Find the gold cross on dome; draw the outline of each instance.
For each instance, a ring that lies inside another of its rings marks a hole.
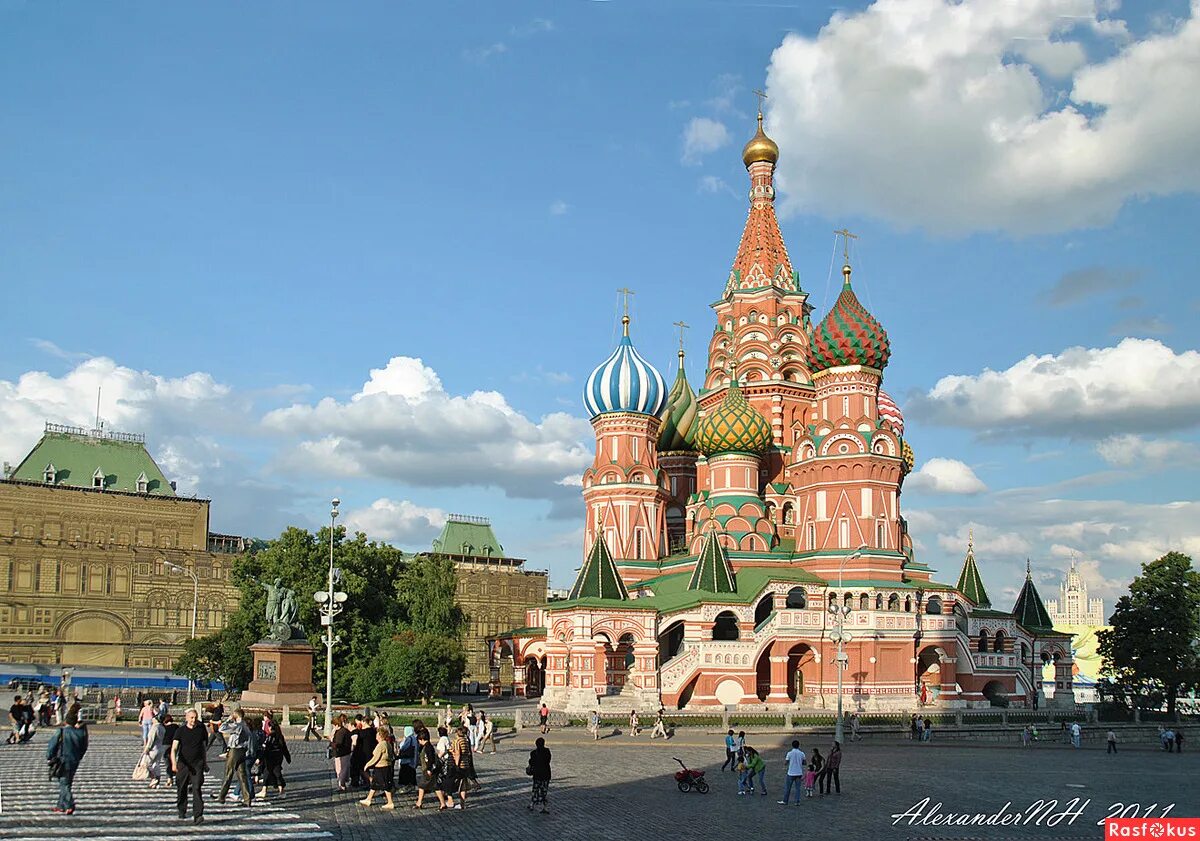
[[[672,324],[680,329],[680,335],[679,339],[680,345],[680,352],[683,352],[684,348],[684,331],[691,327],[681,320]]]
[[[622,295],[623,303],[624,316],[628,318],[629,314],[630,297],[636,293],[633,290],[623,287],[617,290],[620,295]]]
[[[762,115],[763,105],[764,101],[769,97],[763,90],[756,89],[751,92],[759,99],[758,110],[759,114]]]
[[[846,264],[849,264],[849,252],[850,240],[859,238],[858,236],[852,233],[848,229],[844,228],[839,230],[834,231],[835,235],[843,237],[844,243],[844,259]]]

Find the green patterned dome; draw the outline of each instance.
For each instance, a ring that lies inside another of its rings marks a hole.
[[[709,456],[732,453],[763,454],[773,439],[768,421],[746,400],[739,387],[735,375],[722,402],[698,422],[694,443],[704,455]]]
[[[668,395],[666,405],[660,416],[663,422],[658,442],[659,452],[686,452],[695,451],[695,439],[698,411],[696,396],[686,379],[683,362],[685,353],[681,350],[679,354],[679,370]]]
[[[890,355],[890,346],[887,334],[879,322],[866,309],[857,298],[851,287],[850,279],[851,267],[847,265],[843,267],[844,281],[843,289],[832,309],[812,332],[809,349],[813,373],[840,366],[861,365],[882,370],[887,365]]]

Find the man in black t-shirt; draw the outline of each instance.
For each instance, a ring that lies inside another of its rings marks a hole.
[[[12,726],[12,732],[5,744],[17,743],[21,735],[24,722],[24,705],[22,695],[16,695],[14,703],[9,710],[10,719]]]
[[[171,754],[176,773],[178,817],[185,820],[187,816],[187,797],[190,789],[192,797],[194,823],[203,823],[203,800],[202,796],[203,774],[208,770],[206,755],[208,732],[201,724],[197,712],[193,709],[188,709],[185,716],[185,723],[178,728],[171,746]]]

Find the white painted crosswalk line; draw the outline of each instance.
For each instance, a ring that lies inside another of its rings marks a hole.
[[[132,781],[130,775],[138,754],[137,742],[126,737],[93,738],[73,787],[77,804],[77,813],[68,817],[53,814],[50,810],[57,796],[57,785],[47,779],[43,742],[0,751],[0,837],[7,841],[53,841],[59,839],[98,841],[126,841],[137,838],[169,838],[173,841],[273,841],[281,837],[318,840],[330,838],[332,834],[279,803],[257,801],[248,809],[231,797],[224,805],[206,796],[217,790],[221,781],[216,773],[207,777],[204,821],[200,824],[176,818],[174,788],[150,789],[145,781]],[[214,762],[213,772],[223,771],[221,762]]]

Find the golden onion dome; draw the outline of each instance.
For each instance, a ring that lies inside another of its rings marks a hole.
[[[743,150],[743,161],[746,167],[756,162],[766,161],[775,164],[779,157],[779,147],[773,140],[766,135],[763,129],[763,116],[760,110],[758,117],[758,124],[756,133],[746,145]]]

